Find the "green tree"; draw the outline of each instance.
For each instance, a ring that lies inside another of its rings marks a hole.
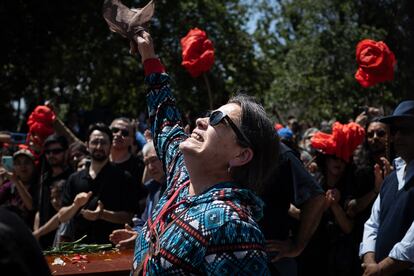
[[[408,1],[381,1],[297,0],[282,0],[278,1],[261,1],[256,8],[262,15],[258,22],[255,34],[260,50],[260,58],[266,62],[273,78],[271,85],[266,92],[266,104],[269,108],[276,109],[285,116],[292,114],[312,122],[318,122],[322,119],[335,118],[345,120],[356,114],[358,107],[363,105],[394,106],[400,99],[410,97],[408,91],[413,88],[412,75],[413,67],[407,58],[412,55],[409,49],[413,32],[409,25],[411,21],[407,9]],[[355,59],[355,48],[357,43],[364,38],[385,41],[397,56],[398,64],[394,80],[368,89],[361,88],[354,78],[357,67]]]
[[[7,0],[0,3],[0,31],[5,51],[1,58],[1,66],[0,89],[2,93],[2,110],[13,99],[26,98],[29,110],[47,99],[53,99],[57,104],[64,103],[69,104],[69,110],[105,110],[108,117],[120,115],[137,116],[139,111],[145,111],[145,89],[143,83],[143,72],[139,57],[129,56],[129,42],[118,35],[110,32],[101,14],[103,0],[76,1],[72,0],[40,1]],[[200,111],[208,108],[208,98],[203,78],[192,79],[181,65],[181,53],[180,40],[191,28],[198,27],[205,30],[214,44],[216,52],[216,63],[208,75],[214,95],[214,105],[222,104],[237,87],[245,87],[252,94],[261,95],[264,85],[260,77],[261,68],[256,62],[252,37],[243,29],[249,16],[247,3],[237,0],[219,1],[205,0],[171,1],[160,0],[156,2],[156,13],[152,23],[151,30],[157,50],[173,79],[173,87],[180,105],[184,111]],[[125,5],[141,7],[149,1],[125,1]],[[2,122],[1,127],[15,124],[7,114],[1,114],[9,119]]]

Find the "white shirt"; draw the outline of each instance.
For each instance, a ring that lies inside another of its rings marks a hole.
[[[361,257],[368,252],[375,252],[375,246],[378,228],[379,228],[380,200],[380,196],[377,197],[373,205],[370,218],[365,222],[364,228],[363,239],[360,245],[359,257]],[[401,241],[395,244],[388,256],[397,260],[414,263],[414,221]],[[414,175],[414,161],[412,161],[407,165],[401,157],[394,159],[394,165],[398,181],[398,190],[403,188],[407,180],[411,179]]]

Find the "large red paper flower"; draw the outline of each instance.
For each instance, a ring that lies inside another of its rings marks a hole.
[[[381,82],[392,80],[394,75],[394,67],[396,63],[395,57],[393,53],[384,42],[380,41],[378,42],[366,39],[359,42],[356,49],[356,57],[359,67],[355,75],[355,77],[360,84],[364,87],[369,87]]]
[[[332,134],[320,132],[315,133],[311,140],[312,147],[319,150],[324,154],[330,155],[334,155],[342,159],[347,162],[349,162],[350,158],[357,147],[363,142],[365,134],[364,129],[360,125],[355,123],[351,123],[343,125],[338,122],[335,122],[332,129]]]
[[[208,71],[212,66],[214,62],[214,50],[212,42],[208,39],[205,32],[197,28],[190,30],[188,34],[183,38],[181,39],[182,53],[182,64],[188,71],[192,77],[198,77],[203,73]]]
[[[46,139],[50,135],[54,132],[53,126],[53,122],[55,119],[55,115],[53,111],[49,107],[45,106],[37,106],[34,110],[30,115],[28,119],[27,124],[29,128],[29,133],[34,136],[38,136],[42,140]]]

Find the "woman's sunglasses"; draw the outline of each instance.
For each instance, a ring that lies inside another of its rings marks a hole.
[[[245,146],[251,147],[251,145],[250,141],[246,136],[237,126],[231,119],[228,115],[223,112],[219,110],[218,110],[211,112],[209,116],[208,114],[207,117],[209,117],[209,123],[211,126],[215,126],[222,122],[224,120],[225,120],[235,133],[239,141]]]

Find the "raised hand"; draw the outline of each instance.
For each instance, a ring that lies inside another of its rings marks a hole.
[[[82,209],[80,212],[81,215],[86,219],[91,221],[95,221],[99,219],[100,219],[102,213],[104,209],[103,203],[100,201],[98,201],[98,204],[96,209],[94,210]]]
[[[390,163],[385,157],[381,157],[381,160],[383,164],[382,168],[379,164],[375,164],[374,166],[375,184],[375,192],[378,194],[381,188],[383,181],[386,176],[390,174],[393,169]]]
[[[135,241],[138,235],[138,233],[131,228],[128,224],[125,224],[125,229],[122,229],[114,230],[109,237],[109,239],[112,243],[116,245],[117,248],[124,249],[130,249],[134,248],[135,244]]]
[[[138,50],[141,56],[143,62],[147,59],[153,58],[157,57],[155,53],[152,39],[150,34],[146,31],[142,31],[135,37],[135,41],[137,45],[137,49],[136,49],[132,47],[130,50],[132,53],[137,51]],[[130,44],[133,45],[134,43]]]
[[[76,196],[73,203],[74,203],[75,206],[79,208],[83,206],[88,202],[90,197],[91,197],[92,193],[91,191],[87,193],[83,192],[82,192],[76,195]]]

